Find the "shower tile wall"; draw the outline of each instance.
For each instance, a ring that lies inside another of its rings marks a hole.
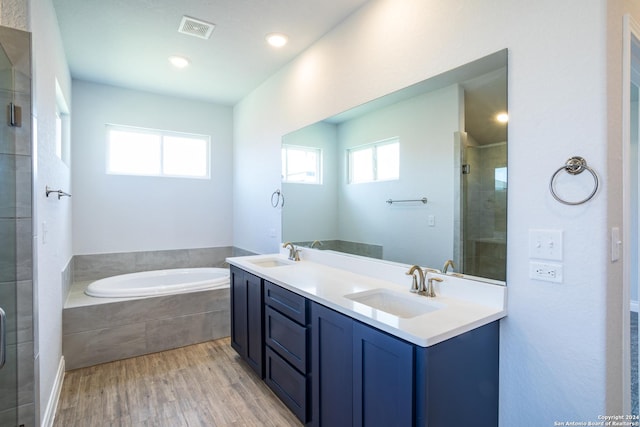
[[[506,280],[506,211],[507,207],[506,190],[498,188],[496,181],[496,169],[506,167],[507,151],[506,143],[487,146],[467,147],[467,163],[471,165],[470,174],[465,175],[467,187],[465,205],[465,245],[464,254],[465,270],[471,274],[498,280]]]
[[[30,33],[0,26],[0,112],[0,163],[0,242],[0,301],[7,312],[7,363],[0,373],[0,425],[14,425],[18,413],[18,425],[35,426],[33,298],[32,210],[32,160],[31,127],[31,82]],[[22,125],[18,127],[8,127],[4,113],[10,102],[21,107]]]

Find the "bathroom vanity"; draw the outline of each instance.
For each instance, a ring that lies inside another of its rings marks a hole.
[[[498,422],[498,389],[499,319],[506,315],[504,287],[438,274],[443,281],[436,290],[438,297],[429,298],[409,292],[410,279],[404,266],[330,254],[314,255],[310,250],[303,261],[293,262],[280,255],[269,255],[229,258],[231,266],[231,342],[234,349],[304,424],[316,426],[443,426],[460,425],[495,426]]]

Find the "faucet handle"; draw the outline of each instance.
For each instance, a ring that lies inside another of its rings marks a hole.
[[[440,278],[436,277],[429,277],[428,280],[428,284],[426,294],[427,297],[436,297],[436,295],[433,283],[434,281],[439,282],[443,282],[444,280]]]

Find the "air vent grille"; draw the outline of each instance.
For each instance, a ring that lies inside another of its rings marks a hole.
[[[178,32],[189,35],[197,37],[204,39],[209,39],[215,27],[215,24],[193,18],[187,16],[183,16],[178,29]]]

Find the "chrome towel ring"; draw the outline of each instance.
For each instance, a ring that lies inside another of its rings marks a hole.
[[[272,207],[277,208],[278,206],[283,207],[285,202],[284,197],[280,189],[277,189],[272,193],[271,198],[271,203]]]
[[[552,176],[549,186],[550,191],[553,197],[559,202],[568,205],[579,205],[591,200],[598,190],[599,184],[599,180],[595,171],[587,165],[587,163],[585,159],[579,156],[573,156],[566,161],[565,165],[559,168]],[[555,182],[556,178],[561,171],[564,171],[571,175],[577,175],[583,172],[585,170],[590,172],[594,180],[594,187],[590,194],[584,199],[577,201],[568,201],[561,198],[557,195],[555,188]]]

